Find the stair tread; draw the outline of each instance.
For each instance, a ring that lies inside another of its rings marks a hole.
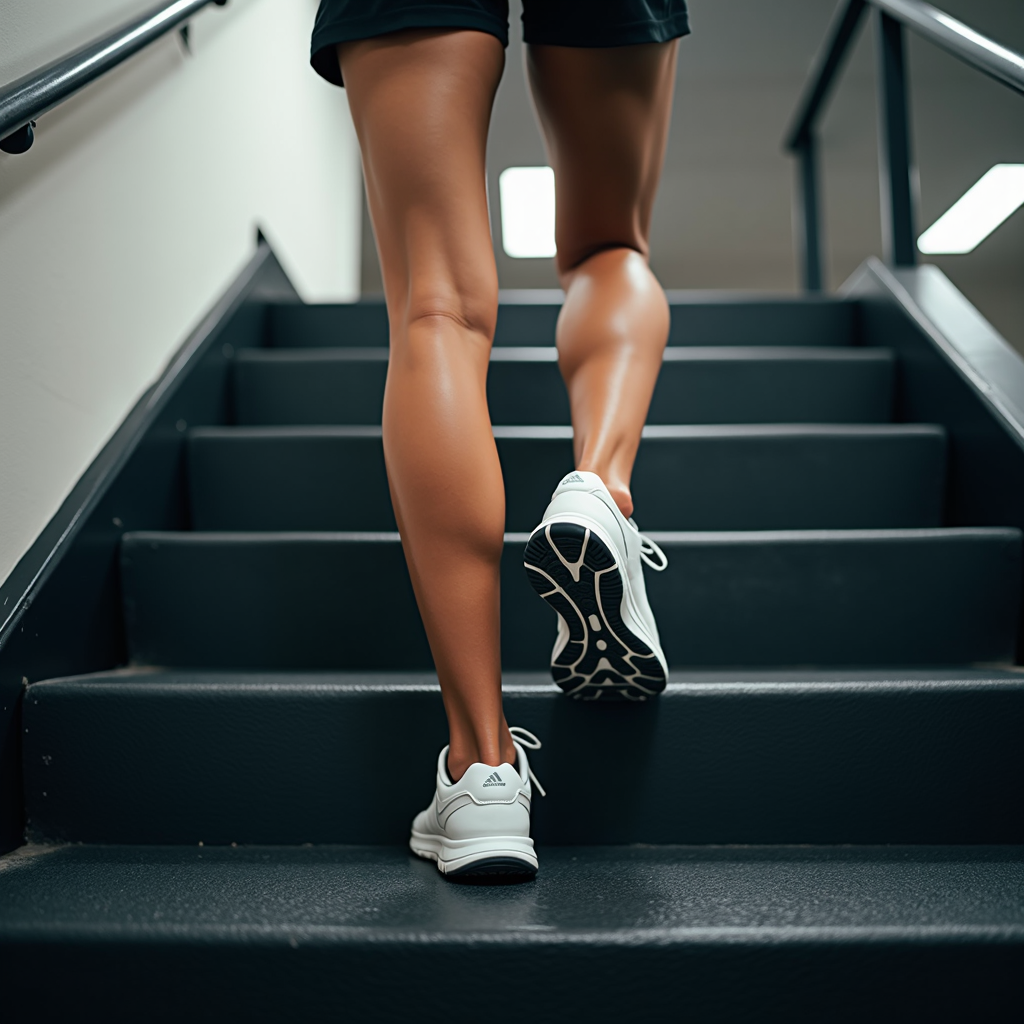
[[[832,297],[810,300],[802,296],[721,294],[692,292],[671,292],[668,297],[671,312],[669,344],[718,345],[853,345],[859,334],[859,301]],[[378,299],[345,304],[270,303],[267,307],[267,334],[273,346],[333,346],[348,344],[388,344],[388,319],[384,303]],[[536,296],[524,296],[522,303],[503,296],[499,302],[494,342],[498,345],[523,345],[553,342],[562,296],[554,294],[539,301]]]
[[[639,520],[647,530],[914,527],[935,527],[941,523],[945,489],[946,431],[930,425],[743,424],[739,425],[648,425],[631,480]],[[188,461],[192,525],[198,529],[393,529],[395,521],[388,490],[380,427],[368,426],[199,427],[189,433]],[[574,466],[571,426],[498,426],[493,428],[504,475],[507,530],[531,530],[541,517],[555,483]]]
[[[583,1019],[598,1024],[635,1020],[854,1022],[866,1020],[1015,1021],[1019,1018],[1019,966],[1024,944],[1024,849],[1019,847],[751,848],[540,848],[541,870],[532,883],[479,886],[449,882],[403,847],[63,847],[29,847],[0,859],[0,935],[7,999],[38,1019],[95,1022],[263,1021],[336,1019],[432,1024],[479,1018],[481,1006],[495,1023]]]
[[[651,533],[670,558],[668,571],[647,574],[647,591],[659,622],[668,663],[675,666],[1009,663],[1012,659],[1020,592],[1021,532],[1009,527]],[[431,663],[396,532],[126,532],[121,549],[122,587],[131,660],[148,664],[238,667],[419,669]],[[502,648],[506,669],[539,669],[547,665],[555,616],[536,596],[522,569],[523,534],[507,534],[502,564]]]
[[[648,414],[651,423],[694,422],[885,422],[891,418],[895,360],[891,350],[835,347],[668,347]],[[334,347],[317,349],[251,349],[238,352],[233,370],[234,409],[239,423],[379,423],[389,354],[385,346]],[[569,407],[553,344],[542,346],[494,346],[486,389],[492,419],[496,424],[569,423]]]
[[[1024,823],[1016,812],[1022,768],[1019,739],[1024,726],[1024,674],[1010,671],[896,666],[855,671],[754,669],[717,672],[674,671],[665,693],[654,703],[629,707],[569,701],[544,673],[504,673],[505,716],[539,735],[545,746],[531,758],[549,794],[534,807],[534,836],[544,843],[935,843],[1024,841]],[[30,836],[90,842],[401,843],[409,821],[429,797],[432,765],[446,736],[442,702],[434,673],[163,670],[124,670],[32,683],[25,698],[24,770]],[[601,764],[601,788],[580,787],[580,766]],[[401,759],[378,760],[384,735],[404,754]],[[361,776],[357,791],[338,785],[355,772]]]
[[[243,847],[61,846],[26,848],[0,859],[0,940],[11,941],[40,935],[78,940],[110,933],[176,942],[250,943],[255,937],[316,943],[450,941],[476,942],[486,935],[503,936],[508,943],[545,946],[606,941],[677,943],[732,941],[773,944],[782,936],[840,943],[855,939],[878,939],[893,943],[946,936],[964,941],[1024,941],[1024,848],[975,846],[850,848],[541,847],[542,870],[533,884],[483,888],[452,885],[402,847]]]

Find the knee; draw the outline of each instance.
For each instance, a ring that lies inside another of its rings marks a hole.
[[[498,306],[497,281],[478,280],[454,281],[437,284],[411,282],[405,317],[407,327],[418,325],[456,326],[464,331],[484,339],[489,345],[493,338],[496,326]]]

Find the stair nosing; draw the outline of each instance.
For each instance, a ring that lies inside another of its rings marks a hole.
[[[777,543],[813,541],[850,541],[957,539],[1019,539],[1023,533],[1017,527],[940,527],[743,531],[652,531],[646,534],[659,543]],[[395,531],[169,531],[140,530],[124,532],[121,539],[130,543],[161,541],[167,543],[244,543],[277,541],[302,542],[400,542],[400,534]],[[525,543],[531,534],[525,532],[505,532],[504,543]]]
[[[836,362],[895,363],[894,350],[885,347],[801,346],[700,346],[668,345],[664,351],[663,362],[786,362]],[[277,347],[241,349],[233,357],[238,362],[253,364],[340,362],[386,362],[389,357],[388,345],[370,346]],[[512,345],[493,346],[490,356],[490,362],[511,363],[520,362],[557,363],[557,350],[554,344],[538,346]]]
[[[649,441],[697,439],[870,438],[947,437],[946,429],[939,424],[915,423],[867,423],[863,424],[833,423],[769,423],[746,424],[648,424],[643,429],[643,439]],[[191,428],[187,434],[190,441],[215,440],[343,438],[381,438],[382,426],[373,424],[283,424],[277,425],[203,426]],[[492,425],[495,439],[516,440],[572,440],[574,430],[570,425],[553,424],[549,425]]]
[[[283,671],[179,669],[156,669],[140,666],[124,670],[118,675],[103,672],[41,680],[29,684],[29,693],[38,688],[117,692],[142,685],[150,696],[200,689],[205,693],[257,692],[269,695],[295,695],[330,692],[349,694],[440,693],[436,672]],[[978,671],[977,678],[965,678],[963,672],[950,671],[947,678],[898,678],[898,670],[877,673],[885,678],[862,678],[867,672],[848,671],[849,679],[786,679],[791,674],[773,667],[765,671],[781,678],[730,680],[728,671],[716,673],[726,678],[711,681],[670,679],[660,698],[717,697],[728,699],[743,697],[841,696],[845,699],[853,694],[892,695],[985,692],[1015,692],[1024,688],[1024,674],[1002,666]],[[534,682],[503,680],[502,693],[561,700],[565,698],[547,672],[507,674],[537,676]]]
[[[289,936],[301,936],[303,947],[372,939],[375,945],[392,944],[396,947],[429,943],[433,948],[458,947],[472,948],[490,942],[506,946],[514,939],[517,945],[590,949],[597,945],[631,948],[646,944],[719,945],[726,947],[775,947],[785,942],[843,946],[948,940],[969,940],[990,945],[1024,943],[1024,925],[989,925],[954,922],[936,925],[728,926],[686,926],[650,928],[631,925],[612,926],[605,930],[594,929],[535,931],[522,928],[449,931],[403,926],[288,924],[181,924],[162,922],[89,922],[46,924],[6,924],[0,917],[0,941],[37,941],[48,934],[71,936],[73,941],[137,937],[168,942],[180,937],[183,945],[202,944],[205,949],[212,940],[225,939],[248,949],[262,941],[269,945],[286,944]],[[275,849],[253,845],[247,850]],[[584,854],[588,847],[577,848]]]

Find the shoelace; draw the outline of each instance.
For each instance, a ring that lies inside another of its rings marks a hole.
[[[641,545],[640,552],[641,560],[652,569],[659,572],[664,571],[668,565],[668,558],[658,544],[646,535],[640,534]],[[656,555],[660,561],[656,562],[650,556]]]
[[[532,750],[537,750],[541,749],[542,745],[541,741],[530,731],[522,727],[512,726],[509,731],[513,738],[518,740],[523,747]],[[532,767],[528,767],[528,773],[531,780],[542,796],[546,796],[546,791],[533,771]]]
[[[629,517],[628,522],[637,532],[641,543],[640,556],[642,561],[655,571],[661,572],[668,567],[668,559],[662,549],[649,537],[641,533],[633,519]],[[659,562],[652,561],[651,555],[657,555]]]

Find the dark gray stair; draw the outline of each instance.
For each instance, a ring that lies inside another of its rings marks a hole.
[[[568,702],[546,674],[507,675],[503,692],[507,718],[541,736],[545,747],[530,758],[549,795],[535,802],[531,831],[544,844],[1023,843],[1024,819],[1018,807],[1024,774],[1024,675],[999,671],[747,672],[677,674],[658,702],[633,706]],[[34,683],[26,694],[24,756],[29,833],[34,840],[121,843],[404,843],[411,817],[432,797],[432,765],[447,736],[440,694],[434,674],[239,674],[179,671],[127,671]]]
[[[1024,949],[1024,852],[1019,847],[751,848],[550,848],[544,850],[537,881],[499,887],[447,884],[431,865],[396,847],[64,847],[28,847],[0,860],[0,951],[5,969],[5,999],[41,1020],[178,1022],[235,1019],[275,1022],[337,1019],[380,1022],[533,1021],[857,1022],[886,1020],[944,1022],[1019,1020],[1019,969]]]
[[[729,530],[903,527],[929,527],[941,524],[945,482],[946,446],[944,430],[931,426],[654,426],[646,428],[632,480],[637,519],[646,530]],[[395,529],[378,427],[251,427],[247,428],[201,428],[190,432],[188,461],[193,528],[200,530],[380,530]],[[574,467],[571,427],[498,427],[495,431],[506,486],[506,525],[510,531],[530,531],[538,524],[557,481]]]
[[[1011,663],[1018,618],[1021,534],[1013,528],[653,534],[671,559],[668,571],[648,574],[648,589],[670,665],[873,665]],[[122,545],[122,585],[131,658],[141,664],[240,668],[425,669],[431,665],[396,534],[324,533],[125,533]],[[502,568],[503,664],[508,669],[540,670],[547,665],[555,620],[527,583],[521,562],[526,535],[509,534]]]
[[[859,333],[858,304],[854,301],[824,297],[774,297],[670,292],[671,323],[669,345],[724,346],[768,345],[773,346],[811,345],[819,346],[856,344]],[[267,342],[274,347],[299,347],[387,345],[388,339],[387,314],[383,302],[373,300],[349,304],[275,304],[267,307]],[[500,302],[494,343],[498,345],[553,345],[561,299],[555,296],[540,300],[529,294],[519,301]]]
[[[656,424],[717,423],[887,423],[891,414],[894,359],[890,350],[857,348],[689,347],[668,348],[647,421]],[[235,420],[242,425],[379,424],[387,363],[387,349],[375,347],[240,350],[234,365]],[[569,405],[553,347],[498,347],[493,350],[487,385],[492,422],[499,425],[568,424]]]
[[[19,718],[28,846],[0,859],[0,943],[4,1006],[18,1019],[119,1022],[221,1021],[616,1022],[1019,1021],[1024,950],[1024,672],[1011,667],[1020,623],[1022,532],[998,527],[942,529],[948,441],[941,427],[889,423],[911,413],[904,394],[894,408],[894,353],[863,346],[860,304],[842,299],[671,293],[671,336],[633,481],[638,520],[669,555],[668,571],[646,577],[672,674],[659,699],[635,704],[566,700],[546,672],[556,620],[525,579],[523,548],[557,481],[573,464],[568,407],[553,345],[560,293],[503,293],[487,391],[509,499],[501,584],[505,714],[544,740],[531,762],[550,795],[535,800],[532,824],[542,867],[534,882],[449,883],[405,847],[410,819],[433,795],[433,766],[448,728],[390,506],[379,432],[389,330],[383,302],[325,306],[250,302],[245,312],[266,348],[238,351],[230,378],[207,375],[229,407],[198,400],[165,420],[197,427],[161,449],[175,467],[174,514],[144,522],[191,525],[192,532],[124,532],[118,567],[128,668],[28,684]]]

